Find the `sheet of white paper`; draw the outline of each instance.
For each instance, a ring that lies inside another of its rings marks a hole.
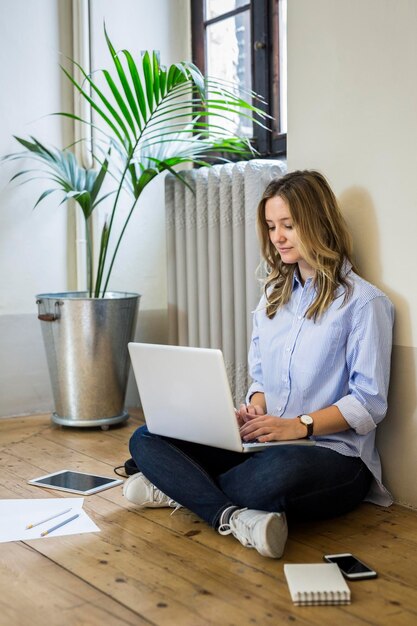
[[[40,538],[43,531],[47,530],[78,513],[79,517],[48,534],[44,538],[101,531],[83,509],[84,498],[68,498],[32,499],[6,499],[0,500],[0,542],[26,540]],[[40,524],[37,523],[67,510],[71,510],[55,518]],[[28,524],[37,524],[32,529],[25,529]]]

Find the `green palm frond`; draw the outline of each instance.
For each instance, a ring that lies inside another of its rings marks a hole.
[[[83,73],[84,81],[80,84],[67,74],[75,87],[83,97],[90,98],[85,88],[87,83],[95,95],[94,110],[120,143],[129,159],[134,159],[138,150],[142,157],[157,158],[158,152],[155,141],[149,143],[148,138],[151,129],[155,137],[163,135],[162,144],[172,143],[170,151],[173,155],[183,135],[188,146],[187,154],[192,158],[194,145],[198,154],[202,151],[198,145],[200,137],[190,131],[189,120],[204,137],[205,151],[219,151],[222,128],[226,147],[231,136],[239,138],[234,132],[224,130],[224,121],[230,121],[231,114],[238,118],[247,117],[259,125],[267,116],[262,110],[243,99],[233,91],[230,85],[214,79],[205,79],[194,63],[184,63],[173,64],[168,71],[160,64],[157,52],[143,54],[140,64],[136,64],[131,54],[126,50],[117,53],[106,32],[106,40],[116,72],[114,78],[108,70],[101,71],[103,86],[99,85],[98,72],[92,78]],[[241,146],[242,157],[248,155],[248,144]],[[163,153],[166,158],[167,146],[163,144]],[[253,92],[249,92],[251,98],[258,98]],[[143,146],[147,146],[148,154],[144,154]]]
[[[5,157],[10,160],[33,157],[39,167],[19,172],[13,177],[27,183],[33,177],[43,177],[53,184],[39,196],[35,206],[54,191],[61,191],[64,200],[73,198],[81,208],[85,219],[89,220],[95,207],[110,194],[102,194],[102,184],[108,172],[115,184],[114,196],[109,218],[103,228],[99,249],[97,274],[94,288],[90,279],[90,288],[96,296],[105,294],[116,256],[131,215],[144,188],[161,172],[170,171],[187,183],[175,169],[186,164],[209,165],[215,160],[227,160],[229,155],[247,158],[254,154],[251,143],[230,126],[231,115],[236,121],[245,117],[255,124],[264,126],[268,117],[262,110],[263,100],[251,91],[240,95],[232,83],[204,77],[194,64],[186,62],[173,64],[168,68],[161,65],[158,53],[145,51],[137,62],[128,50],[116,51],[105,29],[105,37],[113,67],[89,74],[76,62],[83,80],[78,81],[63,67],[63,71],[81,97],[89,103],[97,118],[94,124],[71,113],[64,112],[60,114],[91,126],[94,130],[93,157],[99,169],[85,169],[78,164],[73,152],[44,146],[32,136],[30,141],[15,137],[25,150]],[[114,235],[115,218],[123,188],[132,195],[131,207],[119,233]],[[113,246],[111,259],[107,259],[111,242]]]
[[[63,193],[63,201],[72,198],[79,204],[87,221],[93,210],[100,200],[99,196],[102,184],[108,168],[108,158],[104,161],[98,170],[84,168],[79,165],[74,154],[69,151],[46,146],[33,137],[31,142],[15,135],[15,139],[27,150],[6,156],[5,160],[27,159],[29,155],[38,163],[39,167],[21,171],[14,175],[11,180],[26,176],[19,182],[24,183],[37,178],[45,179],[55,183],[53,187],[44,191],[34,204],[34,209],[49,193],[58,192]],[[36,174],[32,178],[27,178],[27,174]]]

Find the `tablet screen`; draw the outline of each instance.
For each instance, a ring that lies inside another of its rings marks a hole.
[[[121,484],[123,481],[117,479],[68,470],[33,479],[28,482],[31,484],[78,493],[87,494],[95,493],[98,491]]]

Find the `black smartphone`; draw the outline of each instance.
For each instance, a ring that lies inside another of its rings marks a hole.
[[[356,580],[373,578],[377,577],[377,572],[365,564],[352,554],[350,553],[342,553],[336,554],[326,555],[323,557],[325,561],[332,563],[336,563],[345,577],[350,580]]]

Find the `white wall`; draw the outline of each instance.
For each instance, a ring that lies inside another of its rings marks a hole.
[[[52,199],[47,199],[33,212],[34,203],[45,187],[36,182],[29,186],[8,185],[8,180],[17,170],[16,166],[0,162],[0,416],[48,409],[51,404],[51,394],[40,330],[36,317],[35,294],[44,291],[55,291],[67,288],[67,256],[71,272],[72,259],[67,246],[67,213]],[[45,118],[46,114],[60,110],[71,101],[69,91],[62,82],[59,67],[60,53],[71,56],[71,24],[70,3],[61,3],[56,0],[42,0],[36,3],[23,0],[3,0],[0,4],[0,47],[1,51],[0,80],[2,95],[0,99],[0,156],[18,150],[18,145],[11,135],[27,137],[31,134],[53,144],[61,145],[69,141],[69,124],[55,117]]]
[[[397,501],[417,507],[417,489],[415,479],[415,460],[417,456],[417,389],[416,379],[417,333],[417,292],[413,275],[417,262],[417,196],[415,183],[417,160],[417,83],[415,79],[417,64],[417,2],[413,0],[320,0],[289,0],[288,5],[288,169],[317,168],[328,177],[338,196],[354,236],[356,260],[363,275],[384,290],[395,304],[396,316],[389,412],[379,431],[379,442],[385,478]]]
[[[8,186],[8,179],[23,165],[1,164],[0,169],[0,404],[0,417],[51,410],[53,403],[34,295],[41,292],[63,291],[76,288],[74,222],[74,216],[52,196],[32,212],[33,204],[45,187],[39,181],[24,187]],[[70,144],[73,138],[71,123],[57,117],[44,118],[45,114],[72,108],[72,91],[59,68],[59,63],[72,56],[72,2],[60,0],[3,0],[0,4],[0,48],[3,61],[0,65],[0,83],[2,87],[0,102],[0,156],[16,150],[18,145],[12,138],[13,133],[27,138],[30,134],[60,147]],[[163,179],[152,182],[141,198],[137,212],[131,222],[124,247],[117,262],[110,288],[122,291],[135,291],[142,294],[137,337],[150,341],[163,340],[166,335],[166,272]],[[104,45],[103,19],[116,48],[126,48],[137,55],[144,49],[158,49],[165,64],[190,58],[190,21],[188,0],[153,0],[151,4],[146,0],[91,0],[93,68],[107,66],[111,63]],[[137,400],[136,388],[130,381],[127,404],[134,404]]]
[[[70,15],[58,6],[57,0],[43,0],[38,3],[29,3],[24,0],[5,0],[0,5],[0,44],[2,52],[0,114],[1,123],[0,156],[19,150],[19,145],[13,138],[13,134],[27,138],[32,134],[48,142],[59,144],[68,139],[68,123],[60,121],[57,117],[44,118],[46,114],[61,110],[68,97],[68,90],[64,90],[59,69],[60,53],[71,55],[69,33],[71,28]],[[36,182],[30,186],[7,185],[8,179],[22,167],[21,163],[17,166],[0,164],[0,279],[2,287],[0,303],[0,315],[34,312],[34,295],[41,290],[57,289],[66,285],[67,273],[65,261],[67,252],[66,235],[66,210],[56,208],[56,202],[52,199],[46,200],[36,211],[32,211],[33,205],[44,188]]]

